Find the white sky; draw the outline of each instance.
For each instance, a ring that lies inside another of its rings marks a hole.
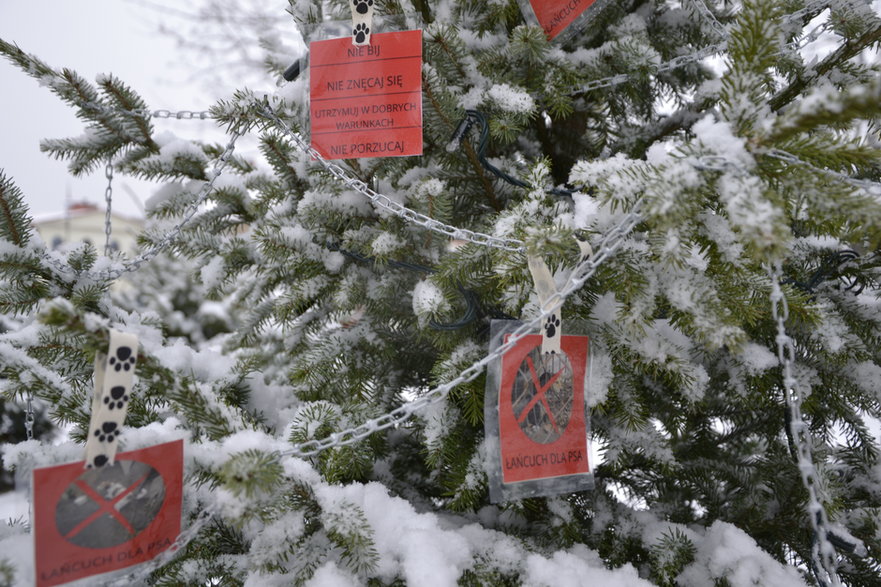
[[[0,37],[39,57],[53,67],[70,67],[91,81],[99,73],[113,73],[138,91],[152,109],[203,110],[210,106],[215,97],[204,95],[186,72],[186,59],[178,59],[174,41],[156,32],[158,13],[125,0],[0,0]],[[83,124],[74,116],[74,110],[5,59],[0,59],[0,167],[21,188],[33,216],[64,211],[66,190],[70,190],[74,201],[89,201],[103,206],[106,183],[103,166],[90,177],[76,179],[68,173],[65,163],[51,159],[39,150],[40,139],[73,136],[82,134]],[[140,216],[141,212],[124,186],[128,186],[144,202],[156,186],[117,175],[114,184],[113,209],[125,214]],[[215,124],[211,121],[174,121],[154,121],[157,129],[170,129],[178,135],[200,137]]]

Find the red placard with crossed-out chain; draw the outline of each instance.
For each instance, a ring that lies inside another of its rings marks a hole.
[[[312,146],[326,159],[421,155],[423,150],[422,117],[422,30],[407,31],[373,34],[369,45],[354,46],[350,37],[313,42],[310,46],[310,113]]]
[[[84,470],[84,462],[34,469],[33,527],[35,544],[35,570],[37,587],[48,587],[124,568],[153,559],[172,545],[180,533],[183,467],[183,441],[176,441],[116,455],[114,465]]]
[[[561,353],[541,353],[542,335],[526,335],[501,358],[499,401],[498,408],[501,480],[505,484],[589,473],[587,438],[587,421],[585,413],[585,380],[589,342],[587,336],[562,336],[561,341]]]
[[[594,4],[595,0],[528,0],[539,24],[550,41],[558,36],[582,14]]]

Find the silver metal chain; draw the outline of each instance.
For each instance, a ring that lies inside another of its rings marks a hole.
[[[654,69],[654,73],[659,73],[674,70],[687,65],[701,61],[710,56],[723,52],[727,46],[727,42],[723,42],[706,46],[692,53],[680,56],[659,64]],[[572,89],[573,93],[585,93],[626,83],[633,78],[635,74],[619,74],[591,81]],[[723,39],[727,39],[728,34],[724,27],[706,5],[703,0],[690,0],[691,4],[709,20],[714,29]],[[784,22],[789,23],[803,18],[828,6],[830,0],[822,0],[815,2],[810,2],[803,9],[787,14],[784,18]],[[825,28],[808,33],[809,42],[815,40]],[[801,48],[808,43],[803,41],[794,44],[794,48]]]
[[[594,249],[596,254],[576,265],[565,286],[547,300],[547,305],[537,317],[523,324],[513,332],[509,340],[490,353],[461,372],[455,379],[431,389],[414,401],[403,405],[388,413],[350,429],[334,433],[323,439],[317,439],[298,444],[281,454],[308,458],[330,448],[356,443],[376,432],[397,426],[407,421],[419,410],[443,400],[453,388],[476,379],[489,364],[498,359],[515,346],[520,338],[529,333],[551,314],[557,312],[567,297],[579,289],[594,274],[598,267],[616,252],[623,244],[630,233],[643,217],[639,214],[641,199],[635,205],[632,211],[625,214],[619,222],[605,234]]]
[[[727,32],[724,27],[707,5],[705,0],[690,0],[691,5],[701,14],[714,30],[715,33],[722,39],[727,39]]]
[[[403,405],[389,413],[350,429],[333,433],[327,437],[296,444],[289,450],[281,452],[279,456],[309,457],[331,448],[353,444],[377,432],[405,423],[419,410],[443,400],[454,387],[473,380],[481,374],[484,368],[515,346],[520,338],[529,333],[552,313],[556,312],[567,298],[580,288],[595,272],[599,266],[616,252],[642,218],[639,213],[642,203],[640,199],[635,204],[632,211],[624,214],[617,224],[602,236],[595,249],[595,254],[579,263],[574,269],[564,287],[548,299],[546,308],[534,319],[521,325],[504,344],[482,359],[472,364],[453,380],[432,389],[416,400]],[[186,530],[179,534],[173,545],[156,558],[137,570],[110,583],[119,586],[137,584],[155,570],[165,565],[185,547],[213,517],[218,507],[214,504],[205,509],[198,519]]]
[[[795,46],[798,49],[802,49],[809,44],[818,40],[820,36],[832,28],[832,24],[830,20],[827,19],[816,26],[799,40],[797,42]]]
[[[289,450],[277,453],[281,456],[311,457],[327,449],[353,444],[377,432],[403,424],[419,411],[444,399],[454,387],[473,380],[481,374],[484,368],[515,346],[521,337],[529,333],[552,313],[558,310],[567,297],[582,287],[600,265],[618,250],[641,218],[637,211],[641,203],[637,203],[633,211],[624,215],[617,225],[605,234],[596,247],[596,254],[576,266],[565,286],[547,302],[551,305],[535,318],[516,329],[508,340],[494,351],[462,371],[458,377],[429,391],[418,399],[403,405],[388,413],[355,427],[331,434],[327,437],[296,444]],[[180,534],[173,545],[155,560],[151,562],[149,569],[139,569],[138,576],[144,577],[155,569],[167,564],[174,555],[198,534],[202,527],[209,522],[214,513],[215,507],[208,507],[202,516],[185,531]],[[122,585],[131,580],[131,575],[116,581],[112,585]]]
[[[773,318],[776,322],[777,332],[776,340],[779,360],[783,373],[784,398],[789,414],[789,431],[797,453],[798,466],[804,486],[809,496],[807,511],[814,533],[815,541],[812,547],[812,559],[818,579],[822,585],[840,586],[835,563],[836,551],[827,538],[829,531],[829,525],[826,512],[817,494],[817,473],[812,456],[810,431],[803,418],[801,408],[804,396],[798,381],[793,374],[793,365],[795,361],[795,351],[792,338],[786,332],[785,323],[789,315],[788,304],[780,285],[782,274],[781,262],[777,259],[768,269],[768,274],[771,280],[771,291],[770,298]]]
[[[874,182],[867,180],[856,179],[846,174],[826,168],[821,168],[801,159],[795,155],[779,149],[771,149],[763,152],[767,155],[783,161],[805,167],[820,174],[832,177],[875,195],[881,195],[881,183]]]
[[[211,114],[209,110],[192,111],[193,110],[178,110],[174,111],[166,109],[159,109],[153,110],[145,108],[139,109],[110,108],[99,103],[88,101],[80,102],[81,107],[92,111],[127,115],[150,118],[186,120],[207,120],[212,118]]]
[[[341,181],[345,186],[358,192],[366,197],[377,206],[411,223],[448,237],[463,240],[483,246],[514,252],[521,252],[525,251],[523,241],[516,239],[498,237],[446,224],[411,209],[372,189],[364,182],[352,176],[340,166],[327,160],[285,122],[265,103],[259,106],[259,113],[277,124],[290,138],[298,149],[309,155],[333,176]]]
[[[112,215],[113,175],[113,171],[112,160],[108,160],[105,170],[105,176],[107,180],[107,185],[105,191],[105,200],[106,204],[104,230],[105,232],[105,238],[104,255],[109,257],[111,250],[112,220]]]
[[[125,273],[139,270],[142,265],[151,260],[163,250],[177,240],[183,228],[192,220],[199,208],[205,201],[214,188],[215,182],[227,165],[233,154],[236,142],[244,133],[234,129],[230,131],[231,137],[223,152],[216,161],[212,169],[208,174],[208,180],[199,191],[194,201],[190,204],[181,221],[177,224],[161,238],[135,258],[120,264],[116,267],[104,271],[92,272],[78,272],[66,264],[59,261],[51,256],[47,251],[40,256],[48,265],[61,275],[77,277],[87,277],[98,280],[111,280],[116,279]]]
[[[818,13],[830,6],[831,0],[817,0],[815,1],[809,2],[801,9],[788,14],[784,17],[784,22],[789,23],[803,19],[814,12]]]
[[[654,69],[655,73],[663,72],[673,70],[694,63],[698,62],[712,55],[722,52],[726,45],[722,43],[707,46],[693,53],[676,57],[668,61],[658,64]],[[595,90],[614,86],[626,83],[636,76],[633,74],[617,74],[617,75],[590,81],[573,89],[573,93],[583,93],[590,92]]]
[[[154,118],[164,119],[191,120],[204,120],[212,118],[209,110],[196,111],[184,110],[174,111],[163,109],[157,110],[132,111],[135,112],[141,112],[145,115]]]
[[[33,440],[34,436],[35,413],[33,405],[34,397],[32,392],[28,390],[26,398],[26,407],[24,424],[25,426],[27,440]]]

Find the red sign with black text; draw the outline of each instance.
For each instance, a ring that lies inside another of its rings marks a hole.
[[[585,381],[589,342],[587,336],[561,336],[562,354],[541,352],[541,335],[529,335],[521,338],[514,348],[504,354],[501,361],[501,379],[499,401],[499,428],[502,476],[502,483],[512,483],[586,473],[590,473],[587,444],[587,423],[585,413]]]
[[[407,31],[373,34],[369,45],[354,46],[350,37],[313,42],[310,46],[311,136],[312,146],[326,159],[421,155],[423,150],[422,105],[422,30]]]
[[[115,465],[84,470],[84,462],[34,469],[33,529],[35,541],[35,570],[37,587],[48,587],[124,568],[153,559],[172,545],[180,533],[183,471],[183,441],[177,441],[116,455]]]
[[[528,0],[539,23],[550,41],[560,34],[593,4],[596,0]]]

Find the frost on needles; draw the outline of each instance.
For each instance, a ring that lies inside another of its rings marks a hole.
[[[31,393],[56,425],[72,428],[69,442],[12,442],[4,447],[4,466],[20,469],[81,459],[95,351],[107,346],[107,328],[135,333],[141,344],[135,393],[121,442],[129,450],[179,438],[186,440],[185,528],[209,511],[211,517],[175,557],[141,571],[151,584],[298,585],[813,585],[825,576],[812,551],[816,541],[787,416],[768,266],[779,260],[804,416],[817,480],[814,491],[829,520],[837,576],[847,585],[877,585],[881,570],[881,467],[877,426],[881,415],[881,355],[879,149],[881,19],[867,0],[713,2],[709,0],[608,2],[578,33],[553,44],[525,21],[516,2],[384,2],[388,23],[414,9],[424,22],[424,156],[343,161],[346,173],[398,203],[443,223],[524,243],[566,282],[578,256],[575,233],[598,247],[605,233],[638,204],[642,219],[623,244],[563,306],[563,319],[587,321],[591,343],[590,397],[593,440],[601,456],[594,491],[490,505],[487,489],[483,375],[453,389],[444,400],[391,427],[368,426],[365,438],[301,457],[295,447],[370,423],[457,376],[487,354],[490,318],[532,319],[541,312],[522,253],[447,239],[381,210],[297,147],[289,134],[308,130],[308,83],[303,75],[268,98],[232,85],[210,112],[217,122],[258,142],[259,151],[236,150],[177,239],[154,259],[121,278],[132,286],[113,288],[105,271],[126,265],[84,244],[49,252],[30,226],[24,196],[7,175],[0,176],[0,384],[5,401],[23,403]],[[109,74],[92,82],[0,40],[0,53],[72,107],[85,126],[78,137],[45,139],[41,149],[83,175],[112,161],[117,174],[155,180],[142,247],[159,242],[194,208],[225,146],[191,141],[185,124],[158,134],[137,91]],[[262,13],[245,2],[234,4],[239,26],[260,28],[267,86],[289,65],[279,32],[327,18],[348,19],[345,5],[290,0],[287,10]],[[14,522],[0,531],[0,577],[25,585],[34,578],[26,525]],[[479,110],[489,123],[485,159],[527,187],[504,182],[482,165],[476,128],[450,152],[446,147],[468,109]],[[465,315],[472,298],[476,317],[459,329],[435,329]],[[818,41],[829,46],[819,59],[805,55]],[[268,103],[289,129],[260,113]],[[203,26],[229,31],[215,13]],[[819,41],[806,35],[825,21]]]

